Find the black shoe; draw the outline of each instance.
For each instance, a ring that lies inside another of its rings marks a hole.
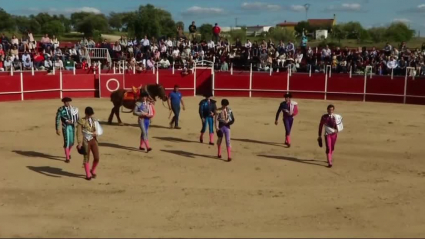
[[[203,143],[203,139],[201,137],[200,139],[200,143]]]
[[[91,171],[90,172],[91,174],[93,179],[95,179],[97,175],[95,174]]]
[[[333,165],[332,164],[328,164],[327,168],[328,166],[328,168],[332,168]]]
[[[148,148],[147,151],[148,152],[152,151],[152,148]]]
[[[64,161],[66,162],[64,163],[70,163],[70,160],[68,159]]]
[[[177,126],[173,127],[176,129],[181,129],[181,127]]]
[[[209,145],[214,145],[214,143],[213,142],[209,142]]]
[[[145,151],[145,148],[139,147],[140,150]]]
[[[86,177],[85,179],[89,181],[93,178],[91,177]]]
[[[228,158],[227,162],[231,162],[233,160],[230,158]]]
[[[219,156],[217,157],[221,159],[223,157],[221,155],[217,155]]]

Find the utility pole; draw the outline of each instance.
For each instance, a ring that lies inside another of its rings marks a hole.
[[[237,22],[238,18],[235,18],[235,27],[239,27],[238,26]]]
[[[311,5],[309,3],[305,3],[307,4],[304,4],[304,6],[306,13],[306,21],[308,21],[308,11]]]

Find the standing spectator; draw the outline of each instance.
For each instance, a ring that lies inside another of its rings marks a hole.
[[[147,53],[147,52],[150,48],[150,42],[146,34],[144,38],[141,42],[143,47],[143,52],[146,53]]]
[[[0,42],[3,46],[4,51],[7,52],[8,52],[8,51],[10,48],[10,42],[7,36],[6,37],[4,33],[2,33],[2,35],[0,39],[1,40]]]
[[[60,45],[58,40],[55,35],[53,35],[51,41],[51,42],[53,46],[53,50],[56,50],[54,49],[59,48],[59,44]]]
[[[190,33],[189,37],[191,41],[194,41],[196,38],[197,26],[196,28],[195,21],[192,21],[192,23],[189,27],[189,33]]]
[[[385,48],[384,46],[384,51],[386,56],[390,56],[393,50],[393,48],[387,41]]]
[[[303,30],[301,42],[301,46],[302,54],[304,54],[305,55],[307,50],[307,46],[308,40],[307,36],[305,36],[304,32],[304,28]]]
[[[17,36],[13,35],[11,39],[11,43],[12,47],[14,46],[18,47],[19,45],[19,39],[15,37]]]
[[[220,35],[221,31],[221,29],[216,22],[215,25],[212,30],[215,41],[216,44],[219,40]]]
[[[32,33],[29,29],[27,32],[27,33],[29,41],[29,42],[28,46],[30,50],[35,49],[36,47],[36,43]]]
[[[96,44],[92,38],[89,38],[88,44],[88,48],[93,48],[97,45]]]

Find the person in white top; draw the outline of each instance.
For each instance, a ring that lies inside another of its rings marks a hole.
[[[176,47],[175,47],[172,53],[173,58],[175,59],[179,57],[180,53],[179,49]]]
[[[393,70],[398,67],[398,63],[397,62],[394,58],[395,57],[391,57],[389,61],[387,62],[387,66],[390,71]]]
[[[208,49],[212,49],[215,48],[215,44],[213,40],[211,40],[209,41],[207,47],[208,45]]]
[[[11,45],[14,45],[19,46],[19,42],[18,37],[17,39],[15,35],[13,35],[11,39]]]
[[[252,44],[250,40],[247,40],[247,43],[245,44],[245,48],[252,48]]]
[[[159,63],[161,68],[162,68],[166,69],[170,67],[170,63],[168,59],[165,57],[163,57],[160,61]]]

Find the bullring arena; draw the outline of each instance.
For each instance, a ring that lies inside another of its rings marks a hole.
[[[54,76],[43,73],[15,72],[13,76],[0,75],[0,95],[2,116],[0,120],[0,191],[0,237],[316,237],[422,237],[425,232],[425,207],[423,200],[425,194],[424,131],[425,80],[408,77],[352,76],[335,74],[257,73],[219,73],[205,67],[185,77],[167,70],[138,74],[111,74],[107,72],[75,75],[57,71]],[[158,102],[150,136],[153,151],[147,154],[138,150],[140,131],[136,124],[136,118],[130,114],[120,115],[127,126],[106,125],[112,105],[109,99],[110,90],[155,83],[163,84],[167,90],[179,83],[187,108],[181,114],[181,130],[168,129],[169,111]],[[64,164],[62,137],[55,135],[54,116],[63,96],[73,97],[72,104],[82,110],[87,106],[93,106],[96,118],[102,121],[104,133],[100,138],[100,161],[97,179],[85,181],[81,157],[73,148],[71,164]],[[200,124],[198,110],[199,94],[212,89],[217,100],[227,97],[237,119],[232,128],[233,162],[225,162],[216,158],[216,147],[198,143]],[[323,149],[317,146],[317,125],[329,102],[335,104],[336,112],[344,116],[344,131],[340,133],[336,147],[334,168],[326,168],[326,156]],[[275,127],[274,118],[282,94],[291,91],[298,103],[300,112],[294,123],[291,148],[284,148],[284,129],[281,121]]]

